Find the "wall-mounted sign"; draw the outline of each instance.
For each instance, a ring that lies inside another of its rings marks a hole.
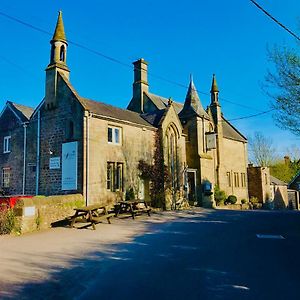
[[[69,142],[71,143],[66,143],[62,144],[62,190],[76,190],[77,188],[77,165],[78,157],[77,146],[77,142]]]
[[[51,157],[49,161],[49,169],[60,169],[60,157]]]
[[[206,136],[206,144],[207,150],[216,149],[216,134],[214,133],[207,133]]]

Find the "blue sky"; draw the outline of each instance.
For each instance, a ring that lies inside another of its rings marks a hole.
[[[70,44],[68,48],[67,62],[71,72],[71,82],[81,96],[108,103],[125,109],[131,97],[133,76],[131,64],[134,60],[143,57],[149,62],[149,83],[151,92],[183,102],[187,90],[179,85],[188,85],[191,72],[204,108],[208,105],[212,74],[216,74],[219,87],[222,107],[225,117],[229,120],[258,113],[270,109],[270,101],[262,91],[260,86],[267,69],[272,67],[266,55],[267,46],[279,45],[296,46],[295,39],[269,19],[248,0],[238,1],[233,0],[197,1],[156,1],[99,1],[85,0],[84,2],[47,0],[40,1],[26,0],[2,0],[0,11],[49,32],[53,33],[56,22],[58,10],[62,10],[67,38],[82,45],[124,62],[127,66],[120,65]],[[0,15],[1,38],[0,59],[0,108],[9,100],[34,107],[43,99],[44,92],[45,74],[44,70],[49,62],[50,43],[51,36],[34,30],[4,17]],[[280,155],[284,156],[286,148],[292,145],[300,146],[300,139],[276,127],[270,113],[261,117],[231,121],[247,138],[255,131],[261,131],[266,136],[271,137]],[[275,1],[257,0],[260,4],[293,31],[299,32],[300,0]],[[180,84],[176,85],[157,78],[162,77]],[[234,105],[227,101],[239,104]]]

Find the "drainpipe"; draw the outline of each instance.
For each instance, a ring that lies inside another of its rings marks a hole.
[[[26,174],[26,157],[27,141],[27,124],[29,123],[23,123],[24,133],[23,151],[23,180],[22,185],[23,183],[22,190],[22,194],[25,195],[25,190]]]
[[[86,201],[86,206],[89,205],[89,133],[89,120],[91,116],[90,112],[88,112],[88,114],[86,118],[86,194],[85,192],[86,196],[85,203]]]
[[[37,147],[36,152],[37,150],[36,163],[36,195],[38,195],[39,191],[39,181],[40,159],[40,109],[38,112],[37,130]]]

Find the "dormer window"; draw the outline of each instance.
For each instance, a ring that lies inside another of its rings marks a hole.
[[[11,151],[11,136],[5,136],[3,142],[3,153],[10,153]]]

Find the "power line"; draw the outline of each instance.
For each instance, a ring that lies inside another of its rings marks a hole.
[[[261,115],[266,114],[270,112],[275,110],[274,108],[257,114],[247,116],[231,119],[227,121],[233,121],[245,119],[256,117]]]
[[[132,65],[121,61],[121,60],[115,58],[102,53],[99,51],[95,50],[83,45],[71,40],[67,40],[68,43],[101,57],[118,64],[129,68],[132,69]],[[13,16],[12,16],[0,11],[0,15],[20,24],[29,28],[50,36],[52,36],[52,33],[31,24],[27,22],[21,20]],[[148,72],[148,75],[158,79],[180,87],[183,88],[187,89],[189,87],[185,85],[172,80],[170,80],[161,76]],[[259,111],[258,109],[245,105],[224,99],[223,97],[219,97],[222,101],[226,102],[242,107],[254,110]],[[208,93],[197,90],[198,93],[201,94],[209,96],[211,95]],[[266,112],[261,112],[264,113]]]
[[[251,2],[265,14],[281,27],[294,37],[299,41],[300,41],[300,38],[293,32],[280,22],[268,12],[261,6],[255,1],[254,0],[250,0]]]

